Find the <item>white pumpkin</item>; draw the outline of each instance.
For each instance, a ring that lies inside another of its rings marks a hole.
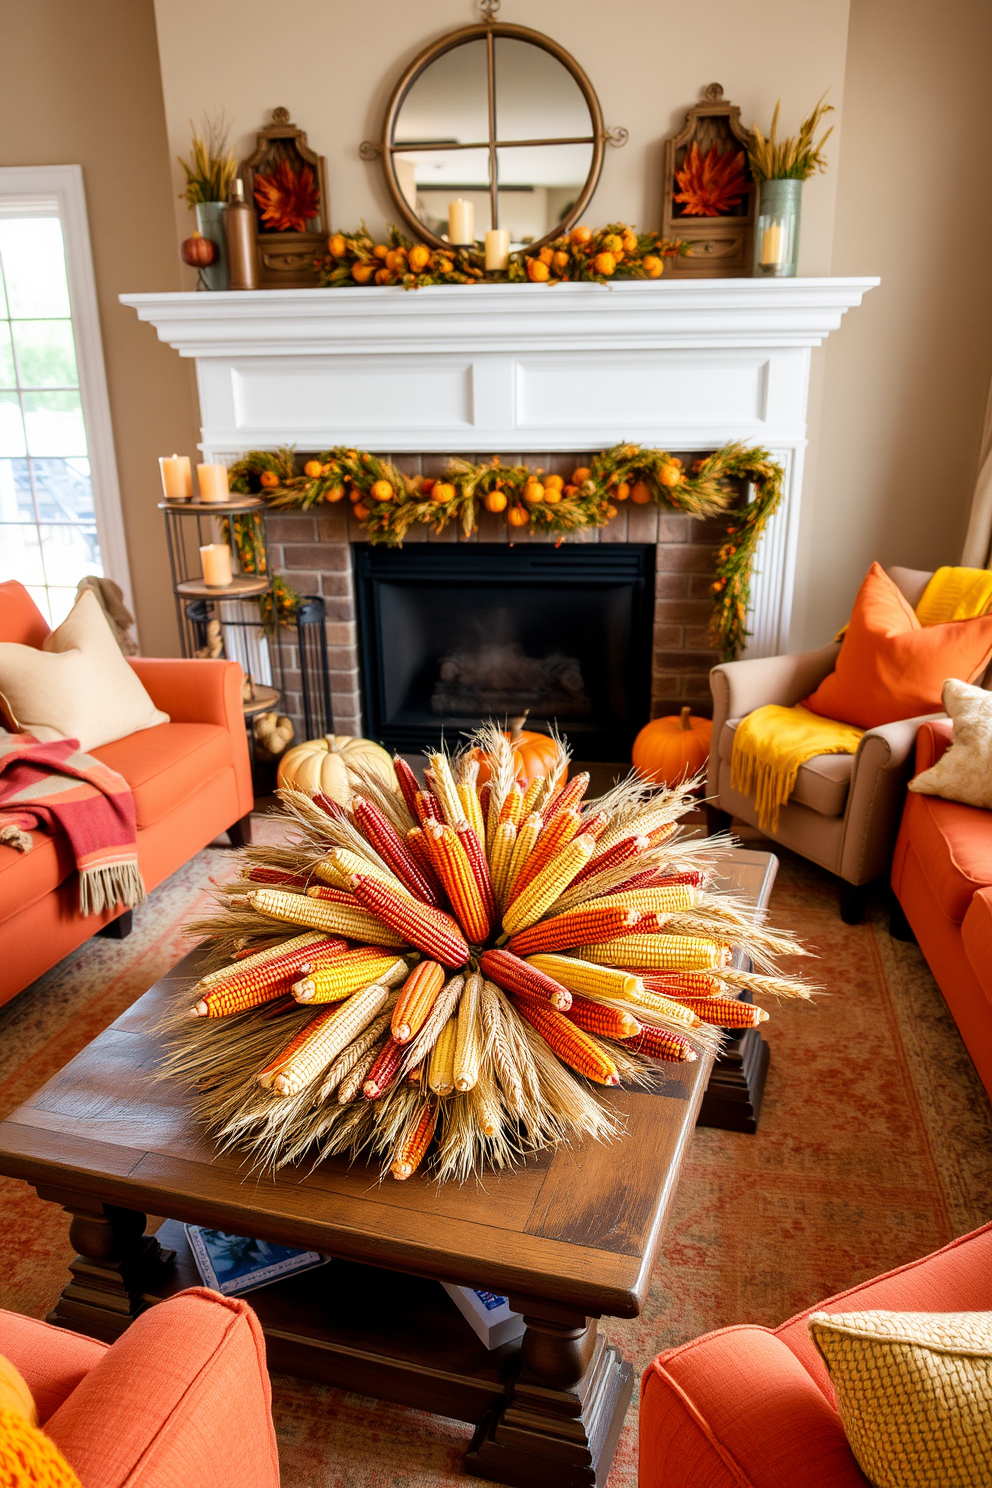
[[[291,787],[312,794],[320,792],[344,807],[349,804],[352,792],[348,764],[358,763],[378,774],[390,789],[396,790],[398,785],[390,756],[383,747],[367,739],[348,736],[326,735],[318,739],[303,742],[287,750],[280,760],[278,771],[278,787]]]

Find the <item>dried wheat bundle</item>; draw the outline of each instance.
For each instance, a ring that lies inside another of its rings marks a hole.
[[[486,726],[459,753],[431,752],[422,785],[402,758],[395,759],[397,790],[361,768],[352,771],[349,807],[295,790],[282,792],[282,812],[293,834],[288,844],[246,850],[240,880],[221,891],[218,914],[191,927],[212,948],[207,970],[170,1022],[165,1076],[185,1081],[221,1150],[237,1150],[262,1168],[339,1153],[375,1159],[400,1180],[427,1162],[441,1181],[513,1166],[536,1151],[578,1139],[613,1140],[622,1134],[616,1115],[596,1089],[649,1081],[659,1065],[718,1053],[723,1029],[756,1026],[768,1014],[738,996],[744,990],[808,997],[806,983],[777,974],[778,957],[804,953],[797,941],[769,930],[716,884],[730,840],[684,838],[679,821],[693,803],[691,786],[661,790],[631,775],[597,800],[586,799],[587,775],[568,777],[569,751],[562,739],[546,777],[518,782],[514,752],[498,727]]]

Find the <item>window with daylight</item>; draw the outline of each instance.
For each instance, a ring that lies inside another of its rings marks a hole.
[[[53,627],[69,612],[81,577],[109,573],[129,595],[117,488],[81,179],[78,167],[0,169],[0,580],[20,579]],[[47,192],[29,189],[47,184]]]

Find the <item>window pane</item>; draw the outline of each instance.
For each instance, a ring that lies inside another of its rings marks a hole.
[[[79,394],[74,392],[23,393],[24,421],[26,426],[28,453],[34,456],[85,456],[88,451]]]
[[[38,528],[33,524],[5,525],[0,532],[0,580],[16,579],[27,585],[44,583],[45,577]]]
[[[39,605],[52,627],[57,627],[68,615],[77,597],[76,587],[49,587],[47,592],[48,602],[47,613],[44,606]]]
[[[0,523],[34,520],[35,514],[27,459],[10,460],[0,460]]]
[[[23,456],[26,452],[24,429],[18,397],[16,393],[0,392],[0,456]]]
[[[12,328],[17,360],[18,381],[21,388],[38,387],[73,387],[79,385],[71,321],[48,321],[15,321]],[[0,367],[2,367],[2,349],[0,349]]]
[[[46,580],[51,585],[75,585],[79,579],[88,574],[102,575],[102,565],[95,526],[42,525],[38,529],[41,535]]]
[[[43,459],[32,461],[39,521],[94,523],[95,518],[89,461],[84,459]]]
[[[10,327],[6,322],[0,321],[0,388],[11,388],[16,386]]]
[[[0,318],[6,318],[8,314],[7,300],[2,269],[2,260],[0,260]]]
[[[16,318],[47,317],[69,317],[70,311],[61,225],[56,217],[0,219],[0,251],[11,316]]]

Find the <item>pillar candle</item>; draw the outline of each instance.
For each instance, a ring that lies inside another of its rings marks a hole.
[[[166,500],[189,500],[192,495],[192,486],[191,463],[189,457],[174,455],[170,457],[160,457],[159,461],[163,492]]]
[[[508,230],[502,229],[494,229],[487,231],[485,237],[485,270],[490,271],[505,271],[509,268],[510,246],[510,235]]]
[[[200,500],[204,502],[226,502],[229,498],[228,471],[225,465],[217,463],[197,464],[198,481]]]
[[[211,587],[225,587],[231,584],[233,578],[231,552],[227,544],[210,544],[199,548],[204,583]]]
[[[783,259],[783,233],[782,224],[773,221],[764,231],[762,236],[761,265],[774,266],[780,264]]]
[[[475,242],[474,221],[474,203],[460,198],[448,204],[448,240],[453,245],[471,245]]]

